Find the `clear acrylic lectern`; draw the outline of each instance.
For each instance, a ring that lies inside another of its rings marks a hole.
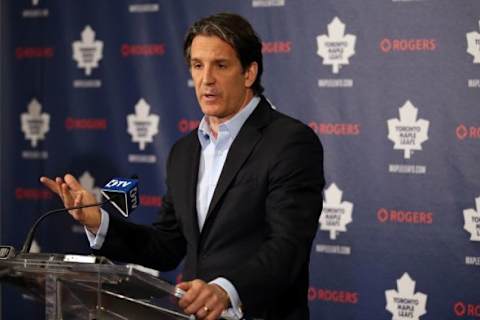
[[[12,284],[20,288],[25,293],[45,302],[46,320],[115,320],[140,319],[145,320],[152,319],[159,320],[190,319],[188,315],[183,314],[176,305],[176,301],[181,292],[172,285],[132,265],[117,265],[102,257],[78,256],[54,254],[31,254],[21,254],[0,261],[0,282]]]

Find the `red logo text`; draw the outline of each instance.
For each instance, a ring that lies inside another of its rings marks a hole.
[[[456,129],[456,135],[459,140],[470,139],[480,139],[480,127],[470,126],[468,127],[463,124],[460,124]]]
[[[54,54],[54,49],[51,47],[18,47],[20,48],[16,48],[15,55],[17,59],[23,59],[42,58],[52,58]]]
[[[134,56],[163,56],[166,50],[165,48],[165,44],[162,43],[158,44],[144,44],[140,45],[126,44],[121,45],[121,53],[123,57]]]
[[[355,136],[360,134],[360,125],[355,123],[324,123],[310,122],[309,125],[314,131],[316,133],[320,135],[327,135],[348,136]]]
[[[464,302],[458,301],[460,302],[455,303],[453,308],[456,316],[461,317],[465,316],[472,317],[476,317],[480,318],[480,304],[469,304]]]
[[[334,290],[322,288],[318,288],[310,287],[308,291],[308,297],[309,301],[319,300],[324,301],[336,303],[353,304],[357,304],[359,300],[359,294],[356,292],[347,291],[339,290]]]
[[[276,41],[274,42],[263,42],[262,45],[262,53],[267,54],[283,53],[287,53],[291,52],[292,48],[292,42],[290,41]]]
[[[15,189],[15,198],[18,200],[45,200],[53,198],[53,193],[45,189],[26,188],[22,188],[20,187]]]
[[[68,130],[105,130],[107,127],[107,120],[105,119],[78,119],[69,117],[65,121],[65,128]]]
[[[149,195],[141,195],[140,198],[140,204],[141,206],[150,207],[161,207],[163,198],[159,196]]]
[[[198,128],[200,122],[199,120],[195,120],[181,119],[178,123],[177,127],[180,133],[186,133]]]
[[[394,223],[417,224],[433,224],[433,212],[421,212],[405,210],[388,209],[382,208],[377,211],[377,218],[380,222],[384,223],[389,222]]]
[[[379,46],[382,52],[386,53],[393,52],[409,52],[428,51],[432,51],[436,50],[438,46],[436,39],[393,39],[385,38],[380,41]]]

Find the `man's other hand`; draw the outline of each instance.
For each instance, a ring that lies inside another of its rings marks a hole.
[[[47,177],[41,177],[40,180],[45,186],[60,197],[63,203],[66,208],[71,207],[92,204],[97,202],[93,194],[89,192],[70,174],[66,174],[63,179],[59,177],[57,177],[53,180]],[[85,226],[92,233],[96,234],[101,222],[101,213],[99,207],[92,207],[88,208],[71,210],[69,212],[73,218]]]
[[[179,306],[183,309],[186,314],[194,314],[199,319],[214,320],[219,319],[223,311],[228,308],[230,302],[227,293],[219,286],[215,284],[209,284],[201,280],[196,279],[196,280],[181,283],[176,286],[185,291],[184,295],[179,301]]]

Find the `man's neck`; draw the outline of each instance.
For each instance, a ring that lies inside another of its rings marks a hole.
[[[218,129],[221,124],[226,122],[232,118],[247,106],[254,96],[252,92],[248,91],[241,106],[236,113],[233,114],[227,117],[222,118],[206,116],[206,121],[208,122],[211,132],[212,136],[216,139],[218,135]]]

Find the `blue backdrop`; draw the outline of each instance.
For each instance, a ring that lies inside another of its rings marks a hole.
[[[319,136],[325,148],[326,189],[324,196],[324,209],[312,250],[309,298],[313,319],[480,319],[480,49],[480,2],[476,0],[240,0],[220,1],[119,0],[113,1],[77,0],[0,0],[1,8],[1,220],[2,243],[20,246],[31,223],[43,212],[62,204],[39,184],[40,175],[56,176],[70,171],[94,192],[113,176],[140,176],[141,207],[130,219],[144,224],[154,221],[164,190],[165,159],[174,141],[196,127],[201,117],[182,52],[183,37],[189,25],[198,18],[221,11],[237,12],[250,20],[264,42],[264,92],[277,109],[309,124]],[[34,249],[43,252],[89,252],[83,230],[67,216],[46,220],[35,239]],[[3,288],[3,319],[42,319],[43,309],[13,289]],[[162,275],[174,282],[177,272]]]

